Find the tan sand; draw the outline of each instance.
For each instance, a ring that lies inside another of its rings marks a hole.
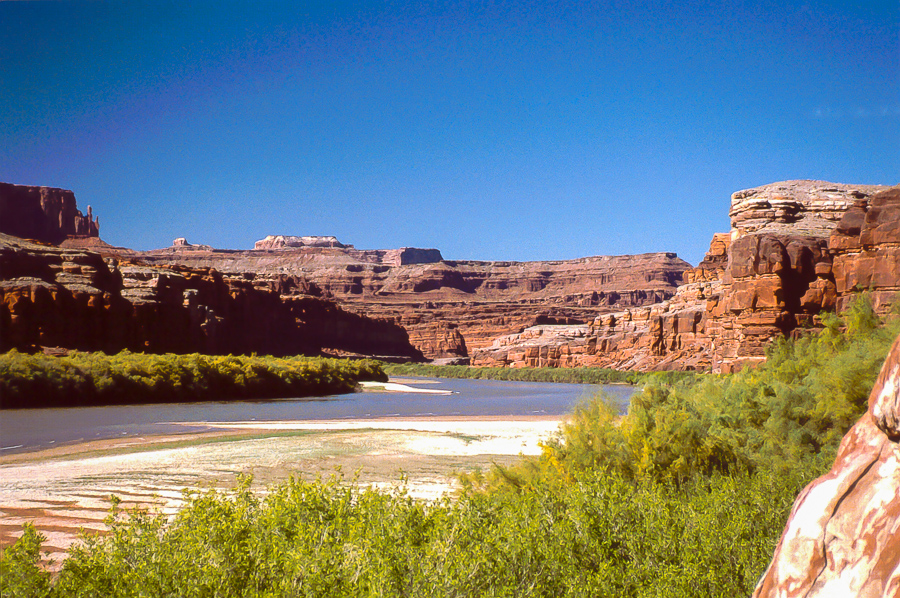
[[[363,420],[255,422],[208,422],[217,432],[145,437],[82,443],[36,452],[0,457],[0,546],[7,546],[20,535],[23,521],[34,521],[37,528],[49,538],[45,546],[58,561],[76,538],[81,527],[91,533],[102,531],[111,493],[122,499],[122,507],[152,508],[169,514],[183,504],[183,490],[225,489],[233,487],[239,474],[253,474],[256,487],[261,490],[293,475],[308,479],[342,472],[362,485],[385,489],[397,488],[404,475],[409,495],[432,500],[454,489],[456,473],[514,462],[522,454],[538,454],[540,440],[550,437],[559,427],[559,418],[527,417],[484,417],[462,418],[421,417]]]

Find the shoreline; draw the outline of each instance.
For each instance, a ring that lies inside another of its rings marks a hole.
[[[540,453],[540,441],[554,435],[563,419],[557,415],[456,417],[440,416],[384,417],[371,419],[228,422],[205,422],[212,430],[78,442],[39,450],[0,456],[0,546],[8,546],[21,534],[23,521],[31,521],[47,538],[43,550],[58,562],[77,539],[82,528],[89,533],[102,533],[111,495],[119,496],[125,509],[141,508],[172,515],[184,502],[183,489],[226,491],[234,487],[239,475],[253,475],[253,487],[260,492],[292,476],[308,479],[342,477],[342,483],[385,490],[402,488],[417,499],[435,500],[455,490],[457,473],[489,468],[492,464],[511,465],[523,456]]]

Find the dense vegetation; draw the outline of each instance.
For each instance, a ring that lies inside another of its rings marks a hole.
[[[900,333],[900,320],[893,316],[886,325],[874,312],[866,297],[854,303],[842,317],[827,315],[824,329],[795,340],[783,340],[772,345],[766,363],[731,375],[709,375],[668,384],[650,379],[632,398],[627,416],[617,418],[614,408],[596,399],[578,407],[557,438],[545,443],[543,454],[509,470],[494,470],[493,478],[469,480],[478,485],[505,484],[521,486],[553,479],[572,479],[576,472],[599,469],[635,480],[648,478],[681,482],[719,474],[770,472],[785,474],[819,471],[830,464],[844,434],[866,410],[868,396],[894,338]]]
[[[415,376],[449,378],[483,379],[513,381],[569,383],[600,384],[642,384],[650,380],[658,382],[673,382],[677,380],[694,379],[698,376],[690,372],[680,372],[676,371],[647,373],[600,368],[583,367],[575,368],[534,368],[474,367],[458,365],[439,365],[408,363],[404,364],[395,364],[385,363],[382,369],[391,376]]]
[[[62,357],[25,354],[13,350],[0,356],[0,407],[9,408],[219,400],[231,398],[274,398],[322,395],[352,391],[359,380],[386,381],[387,377],[376,362],[297,357],[283,358],[249,356],[165,355],[134,354],[127,351],[117,354],[74,352]]]
[[[4,596],[332,596],[748,596],[768,562],[796,492],[827,467],[840,438],[864,410],[866,398],[899,325],[882,326],[865,302],[856,305],[842,318],[828,318],[824,332],[774,346],[766,365],[734,375],[646,385],[625,417],[617,421],[599,399],[581,407],[541,455],[518,466],[467,475],[461,495],[430,504],[403,495],[356,489],[333,481],[288,481],[262,498],[250,492],[246,483],[231,493],[197,494],[173,520],[147,513],[111,514],[111,535],[89,539],[72,553],[54,582],[36,566],[41,540],[32,529],[0,558],[0,587]]]

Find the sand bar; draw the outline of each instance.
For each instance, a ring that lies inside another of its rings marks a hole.
[[[103,528],[102,520],[109,508],[111,493],[121,498],[125,507],[144,507],[172,513],[183,503],[183,489],[227,489],[233,487],[239,474],[253,474],[256,488],[263,489],[293,475],[312,479],[342,471],[362,485],[381,488],[396,487],[402,475],[407,478],[406,490],[413,496],[432,500],[455,488],[455,473],[490,467],[491,463],[510,464],[524,454],[538,454],[540,440],[550,437],[559,428],[559,417],[528,416],[420,417],[340,420],[205,422],[214,431],[96,441],[59,446],[52,449],[0,457],[0,545],[7,545],[20,535],[23,521],[32,521],[49,538],[45,546],[58,560],[77,537],[79,527],[95,533]]]

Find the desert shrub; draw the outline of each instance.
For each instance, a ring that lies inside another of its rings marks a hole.
[[[377,362],[304,357],[282,358],[249,356],[163,355],[134,354],[126,351],[116,354],[74,352],[62,357],[24,354],[13,350],[0,356],[0,407],[5,408],[220,400],[232,398],[277,398],[332,394],[352,391],[360,380],[387,380]]]
[[[567,596],[729,596],[749,594],[767,562],[798,484],[797,479],[745,474],[701,478],[682,486],[646,479],[638,483],[618,474],[585,470],[564,486],[537,484],[526,492],[469,493],[431,503],[412,499],[403,492],[377,492],[330,481],[286,481],[263,496],[251,493],[246,482],[231,492],[195,493],[171,520],[156,514],[112,512],[109,535],[90,537],[71,551],[52,587],[44,585],[52,596]],[[16,591],[41,571],[26,558],[24,572],[7,585]],[[3,552],[4,564],[20,548],[14,547]]]
[[[50,574],[40,568],[40,547],[45,538],[37,533],[32,523],[25,523],[22,535],[14,545],[0,552],[0,596],[7,598],[34,598],[48,596],[50,592]]]
[[[697,373],[672,371],[647,373],[588,367],[568,368],[553,368],[549,367],[535,368],[480,367],[453,365],[437,365],[412,363],[402,364],[383,363],[382,368],[388,374],[394,376],[416,376],[446,378],[482,379],[512,381],[603,384],[623,383],[628,384],[642,384],[650,380],[672,382],[676,380],[693,379],[697,377]]]
[[[669,382],[650,379],[631,399],[628,413],[620,419],[600,395],[577,407],[558,435],[544,444],[543,454],[508,470],[499,470],[469,484],[481,488],[507,483],[520,487],[540,478],[571,479],[575,472],[598,468],[619,473],[635,480],[647,475],[657,479],[688,480],[700,475],[765,470],[784,472],[795,470],[821,471],[832,460],[842,437],[866,409],[868,396],[889,348],[900,330],[900,320],[880,321],[863,295],[844,315],[828,317],[823,331],[774,343],[764,364],[730,375],[708,375]]]

